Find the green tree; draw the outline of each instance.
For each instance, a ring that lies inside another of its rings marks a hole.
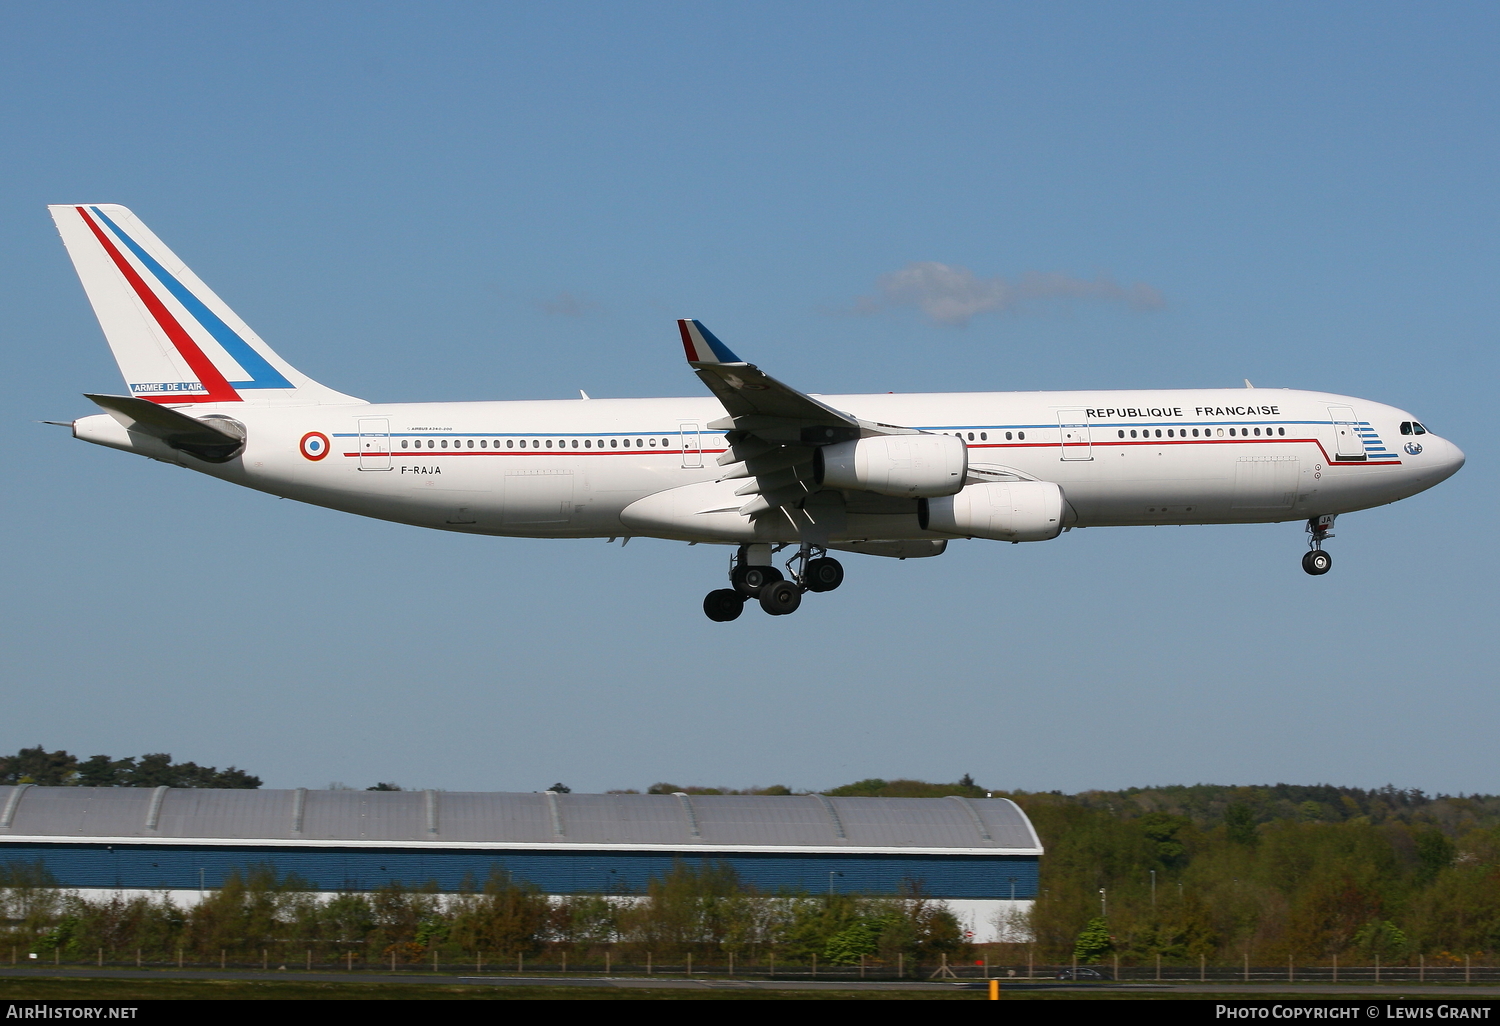
[[[1101,917],[1093,917],[1079,934],[1075,942],[1073,956],[1080,962],[1099,962],[1113,950],[1113,940],[1106,920]]]
[[[1390,960],[1406,954],[1410,944],[1406,934],[1389,921],[1383,920],[1373,920],[1360,928],[1354,935],[1353,942],[1357,949],[1370,956]]]
[[[698,945],[714,950],[739,948],[755,939],[757,922],[756,895],[753,888],[743,885],[729,863],[706,861],[696,864],[679,859],[668,873],[647,882],[647,900],[621,915],[620,926],[631,938],[657,952],[683,953]]]
[[[489,951],[507,957],[539,951],[550,916],[549,899],[534,886],[515,880],[511,875],[497,868],[493,870],[480,891],[464,895],[454,909],[450,937],[466,951]]]
[[[835,797],[944,797],[952,795],[981,798],[987,794],[986,790],[973,783],[972,778],[966,775],[964,779],[958,782],[945,784],[906,779],[886,780],[879,778],[870,778],[822,792],[827,795]]]
[[[823,956],[829,963],[841,965],[856,965],[881,953],[881,942],[888,929],[905,919],[899,912],[889,910],[879,913],[859,915],[840,931],[829,938],[824,948]],[[912,931],[908,930],[904,934],[914,938]]]
[[[1415,838],[1415,848],[1419,863],[1418,874],[1419,882],[1425,884],[1434,879],[1438,873],[1452,865],[1457,854],[1457,849],[1453,842],[1438,829],[1427,829],[1418,833]]]
[[[93,787],[104,787],[127,786],[124,777],[126,771],[134,766],[134,759],[114,761],[108,755],[93,755],[87,760],[79,764],[76,782],[78,786]]]
[[[262,780],[232,766],[222,771],[214,767],[202,767],[192,762],[173,763],[170,753],[145,754],[138,760],[132,757],[115,760],[106,755],[95,755],[82,762],[64,750],[48,753],[41,745],[31,749],[21,749],[16,755],[0,757],[0,784],[32,783],[44,786],[134,787],[223,788],[253,789],[261,786]]]
[[[1242,802],[1234,802],[1225,809],[1224,821],[1228,838],[1235,843],[1253,847],[1258,841],[1254,811],[1249,804]]]
[[[1171,869],[1181,868],[1188,860],[1188,849],[1181,835],[1192,828],[1192,822],[1187,817],[1154,811],[1141,816],[1136,822],[1144,836],[1155,845],[1155,855],[1164,867]]]
[[[45,786],[64,786],[73,783],[77,766],[77,758],[63,750],[48,753],[41,745],[28,749],[21,749],[15,755],[0,757],[0,784],[17,784],[30,783]]]

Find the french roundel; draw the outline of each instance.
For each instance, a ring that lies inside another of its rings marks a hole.
[[[299,445],[302,456],[311,461],[318,461],[324,459],[329,453],[331,446],[329,439],[326,435],[320,432],[310,432],[301,437]]]

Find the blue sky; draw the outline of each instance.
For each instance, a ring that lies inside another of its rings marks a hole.
[[[867,776],[974,777],[991,787],[1070,790],[1165,783],[1290,781],[1496,792],[1495,467],[1482,439],[1496,380],[1496,7],[1481,3],[159,4],[57,3],[0,5],[0,354],[18,392],[4,450],[0,750],[35,744],[117,756],[152,751],[259,772],[270,786],[372,785],[514,790],[690,784],[826,787]],[[671,320],[696,315],[743,356],[810,392],[1283,385],[1352,394],[1408,408],[1468,452],[1468,467],[1432,493],[1341,519],[1329,576],[1304,576],[1300,525],[1083,531],[1038,546],[963,544],[928,562],[849,557],[847,584],[790,617],[711,625],[697,607],[722,574],[722,550],[644,540],[618,545],[452,537],[301,506],[74,441],[37,421],[92,413],[81,391],[118,391],[120,379],[45,211],[51,201],[129,205],[289,361],[328,385],[376,401],[695,395]],[[922,261],[1013,284],[1051,275],[1031,299],[934,319],[885,277]]]

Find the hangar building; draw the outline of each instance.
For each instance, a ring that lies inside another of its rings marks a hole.
[[[643,894],[650,878],[666,874],[677,860],[708,860],[730,864],[742,880],[762,890],[897,896],[916,884],[929,896],[945,899],[980,941],[995,939],[1000,915],[1029,905],[1036,895],[1041,844],[1022,809],[1006,799],[614,794],[46,787],[0,785],[0,862],[40,862],[63,887],[172,891],[184,900],[219,886],[232,869],[264,864],[300,876],[316,891],[367,890],[395,881],[453,892],[499,868],[550,893]]]

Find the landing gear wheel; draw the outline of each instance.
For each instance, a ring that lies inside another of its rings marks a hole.
[[[756,597],[766,584],[783,580],[783,576],[776,568],[769,566],[744,565],[735,567],[731,573],[731,583],[738,592],[749,597]]]
[[[716,622],[727,622],[735,620],[741,615],[745,602],[744,596],[732,589],[720,589],[710,592],[706,597],[703,604],[704,611],[708,618]]]
[[[786,615],[795,611],[800,606],[801,590],[794,582],[779,580],[767,584],[760,589],[759,600],[764,611],[771,615]]]
[[[1324,550],[1311,550],[1302,557],[1302,567],[1307,574],[1316,576],[1326,574],[1331,569],[1332,563],[1331,555]]]
[[[844,578],[844,571],[840,563],[835,558],[821,557],[809,561],[804,572],[804,583],[811,592],[826,592],[834,590],[840,586]]]

